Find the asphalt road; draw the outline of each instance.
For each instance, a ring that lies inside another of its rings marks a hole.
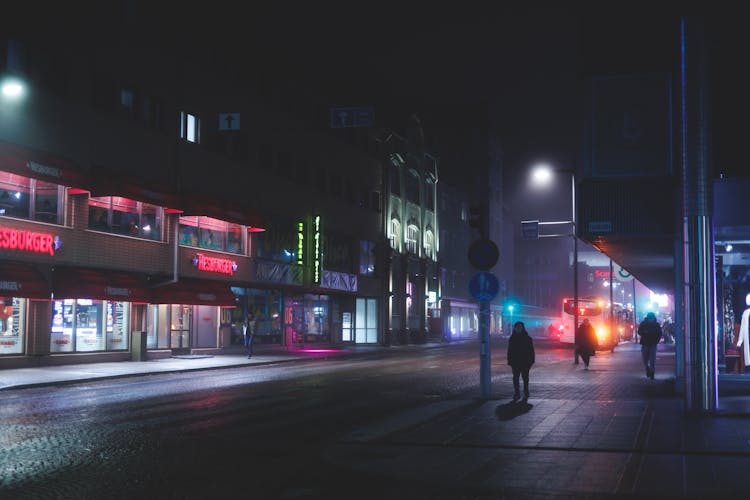
[[[368,424],[456,398],[470,399],[479,396],[478,352],[476,343],[446,348],[382,353],[357,358],[321,359],[282,364],[116,379],[65,386],[3,391],[0,415],[3,431],[0,437],[0,497],[15,498],[345,498],[460,498],[461,492],[436,490],[428,484],[375,477],[325,460],[325,449],[339,438],[361,432]],[[504,363],[504,351],[492,355],[493,388],[501,395],[511,393],[509,368]],[[571,361],[570,350],[537,344],[539,366]]]

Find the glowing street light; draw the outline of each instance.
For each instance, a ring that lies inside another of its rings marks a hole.
[[[22,81],[16,78],[11,77],[3,78],[0,84],[0,92],[3,97],[10,99],[20,99],[24,94],[25,89],[24,85]]]
[[[571,235],[573,239],[573,293],[576,306],[578,305],[578,252],[576,222],[576,175],[574,170],[560,169],[555,169],[544,163],[536,165],[531,172],[532,179],[536,184],[545,185],[550,183],[553,177],[553,173],[558,172],[571,174],[571,188],[572,202],[571,219],[570,223],[572,227]],[[578,325],[578,307],[576,307],[574,317],[574,332]]]

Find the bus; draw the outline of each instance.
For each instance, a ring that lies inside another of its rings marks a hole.
[[[610,350],[614,351],[614,347],[618,344],[620,335],[614,332],[610,325],[610,318],[607,304],[604,300],[595,298],[578,298],[577,303],[575,298],[564,298],[562,302],[561,319],[561,329],[560,342],[574,344],[576,326],[574,325],[576,309],[578,309],[578,317],[579,325],[586,317],[595,329],[599,346],[599,350]]]

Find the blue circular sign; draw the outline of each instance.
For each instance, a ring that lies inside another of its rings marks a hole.
[[[469,284],[469,291],[473,298],[478,301],[489,301],[495,298],[499,291],[499,281],[495,275],[486,271],[480,271],[471,277]]]

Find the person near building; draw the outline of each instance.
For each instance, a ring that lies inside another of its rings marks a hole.
[[[255,331],[255,324],[256,322],[253,313],[248,313],[247,318],[245,325],[245,344],[247,349],[248,359],[252,358],[253,350],[253,342]]]
[[[740,350],[740,362],[746,367],[750,365],[750,292],[745,297],[746,307],[742,314],[740,324],[737,346]]]
[[[584,370],[588,370],[591,356],[594,356],[598,343],[595,331],[588,318],[584,318],[575,333],[575,339],[576,351],[580,356],[584,363]]]
[[[529,375],[530,369],[535,361],[535,353],[532,339],[526,330],[524,322],[518,321],[513,325],[513,330],[510,338],[508,342],[507,353],[507,362],[512,368],[514,392],[513,400],[517,402],[520,398],[520,378],[523,378],[524,392],[524,403],[528,402],[529,394]]]
[[[638,334],[640,337],[641,350],[642,358],[646,372],[646,376],[651,379],[654,379],[655,371],[655,363],[657,346],[662,336],[662,329],[658,322],[654,313],[650,311],[638,327]]]

